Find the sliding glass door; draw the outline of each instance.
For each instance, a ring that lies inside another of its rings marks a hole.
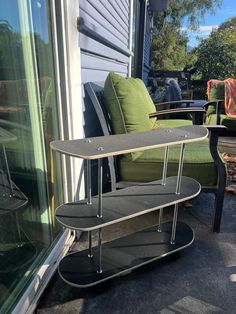
[[[55,223],[53,214],[56,204],[62,203],[62,189],[60,177],[61,170],[60,163],[54,164],[49,146],[50,141],[59,137],[58,118],[58,111],[56,100],[50,19],[48,0],[14,0],[8,1],[0,0],[0,312],[7,313],[19,298],[40,266],[61,233],[62,229]],[[57,174],[57,187],[54,181],[54,170]]]

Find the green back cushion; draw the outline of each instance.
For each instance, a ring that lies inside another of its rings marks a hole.
[[[223,100],[225,97],[225,86],[223,81],[217,84],[215,84],[211,83],[210,88],[210,90],[208,100],[211,101],[218,99],[219,100]],[[216,106],[214,105],[209,105],[207,111],[207,116],[211,115],[216,113]]]
[[[155,106],[152,101],[144,84],[140,79],[129,78],[125,78],[113,72],[111,72],[108,76],[105,82],[104,90],[105,106],[111,117],[112,125],[112,130],[114,134],[128,133],[131,132],[148,131],[152,129],[155,123],[156,119],[149,119],[149,114],[156,111]]]
[[[225,88],[223,80],[222,82],[220,82],[216,84],[211,83],[210,87],[209,98],[208,96],[209,100],[209,101],[217,99],[224,99],[225,92]]]

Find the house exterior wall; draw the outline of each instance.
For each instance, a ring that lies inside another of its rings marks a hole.
[[[83,28],[79,27],[79,44],[81,51],[81,65],[82,83],[90,81],[104,81],[110,71],[114,71],[122,75],[127,76],[128,72],[129,58],[130,54],[129,49],[129,13],[130,7],[129,0],[117,1],[84,0],[83,0],[80,0],[80,20]]]
[[[145,32],[144,45],[144,56],[143,65],[142,78],[146,85],[147,85],[148,81],[148,76],[149,72],[151,69],[151,48],[152,36],[152,32],[153,14],[149,6],[147,7],[146,18]]]

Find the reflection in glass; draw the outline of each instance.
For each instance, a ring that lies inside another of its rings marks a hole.
[[[60,164],[54,165],[57,173],[57,186],[55,186],[52,169],[53,161],[49,147],[50,140],[58,138],[58,120],[55,94],[54,75],[50,30],[49,8],[47,0],[35,1],[16,0],[6,1],[0,0],[0,312],[7,312],[17,300],[26,287],[61,232],[60,226],[56,225],[53,218],[53,214],[56,204],[62,202],[62,189],[60,177]]]

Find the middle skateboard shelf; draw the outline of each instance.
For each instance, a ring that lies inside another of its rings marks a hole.
[[[181,190],[179,194],[176,194],[176,187],[177,177],[168,177],[164,186],[160,180],[138,185],[115,191],[103,194],[102,202],[103,212],[102,217],[97,217],[98,209],[98,197],[96,196],[92,198],[92,204],[87,204],[86,200],[64,204],[58,207],[56,211],[56,217],[59,222],[68,228],[84,231],[91,231],[100,228],[144,214],[162,208],[191,199],[199,194],[201,188],[199,183],[193,179],[188,177],[182,177],[181,184]]]

